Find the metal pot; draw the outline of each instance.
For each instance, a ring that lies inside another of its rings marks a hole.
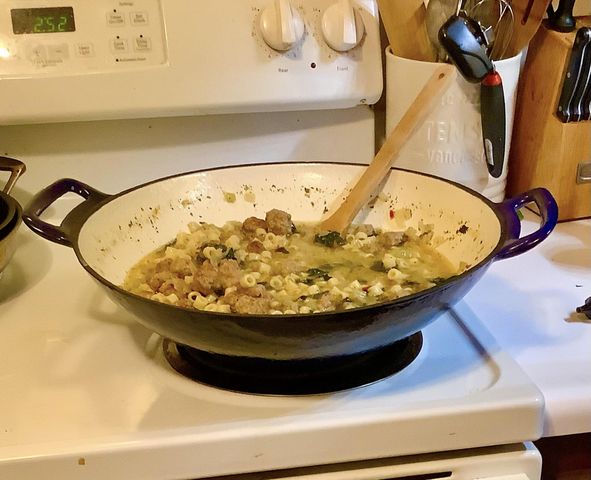
[[[484,273],[492,262],[523,253],[542,241],[553,229],[557,220],[557,204],[548,190],[536,189],[497,204],[462,186],[436,177],[393,168],[377,200],[359,214],[358,220],[392,230],[418,225],[419,220],[434,225],[435,236],[443,242],[438,248],[452,263],[469,265],[462,273],[433,288],[402,298],[372,306],[343,311],[301,315],[250,315],[215,313],[167,305],[132,294],[120,288],[128,269],[145,255],[172,239],[192,221],[204,221],[221,225],[229,220],[242,220],[251,215],[261,216],[272,207],[291,212],[295,221],[317,221],[342,198],[342,193],[361,173],[366,166],[340,163],[287,163],[229,167],[192,172],[158,180],[110,196],[76,180],[62,179],[47,187],[36,195],[26,210],[24,220],[33,231],[50,240],[73,248],[80,263],[117,303],[134,314],[141,324],[167,338],[211,354],[269,360],[302,360],[355,355],[389,345],[422,329],[444,310],[462,298]],[[52,203],[67,192],[75,192],[86,200],[70,212],[59,226],[47,224],[38,217]],[[517,209],[530,201],[536,204],[542,215],[541,226],[537,231],[521,238]],[[228,193],[236,193],[236,202],[228,202]]]
[[[0,156],[0,171],[11,171],[9,179],[4,188],[0,193],[0,273],[4,270],[16,248],[16,244],[15,240],[17,231],[22,219],[22,209],[18,202],[12,197],[9,194],[12,188],[21,174],[26,170],[24,163],[14,159]]]

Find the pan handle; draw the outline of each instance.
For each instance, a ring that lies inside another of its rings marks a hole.
[[[18,160],[11,158],[0,156],[0,170],[12,172],[3,190],[4,193],[9,194],[11,190],[15,184],[18,178],[25,172],[26,168],[25,164]]]
[[[48,186],[35,195],[25,210],[23,217],[23,221],[37,234],[53,242],[67,246],[72,247],[71,233],[65,225],[73,212],[82,207],[87,211],[93,206],[99,203],[110,196],[93,188],[86,184],[74,179],[66,178],[59,180]],[[46,209],[62,196],[70,192],[76,193],[86,200],[74,210],[67,215],[59,226],[53,225],[42,220],[40,216]],[[75,218],[79,221],[83,218]]]
[[[558,207],[556,202],[551,193],[547,190],[543,188],[535,188],[512,198],[506,200],[497,205],[497,209],[505,219],[509,232],[509,238],[505,244],[495,256],[495,260],[509,258],[526,252],[544,240],[552,231],[557,224],[558,216]],[[534,202],[537,206],[541,216],[540,228],[530,234],[520,238],[520,220],[517,213],[518,209],[529,202]]]

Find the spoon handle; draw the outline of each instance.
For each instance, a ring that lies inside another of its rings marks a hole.
[[[399,122],[389,135],[377,154],[337,210],[319,224],[322,230],[342,232],[346,229],[388,173],[395,158],[401,149],[417,128],[421,126],[429,113],[440,103],[441,96],[449,87],[456,76],[455,67],[449,64],[441,64],[436,69]]]

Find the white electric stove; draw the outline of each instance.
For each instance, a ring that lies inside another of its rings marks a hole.
[[[163,355],[162,340],[109,301],[78,263],[72,250],[45,241],[21,226],[18,250],[0,280],[0,333],[4,339],[0,367],[0,478],[24,480],[43,478],[132,480],[236,477],[242,479],[389,479],[402,477],[471,479],[500,477],[539,480],[542,459],[530,442],[541,436],[543,400],[538,390],[481,325],[477,314],[461,304],[449,310],[423,331],[423,345],[417,357],[402,371],[368,385],[333,393],[305,396],[262,396],[222,390],[186,378],[171,367]],[[294,160],[367,162],[373,157],[376,126],[372,108],[382,91],[381,50],[376,5],[374,0],[145,0],[90,2],[83,0],[0,0],[0,153],[25,161],[28,170],[12,192],[24,206],[38,190],[61,177],[73,177],[109,194],[169,174],[231,164]],[[57,223],[78,199],[65,196],[47,211],[44,218]]]
[[[0,410],[2,414],[0,437],[0,478],[123,479],[197,478],[323,465],[345,470],[336,478],[361,478],[350,471],[388,467],[388,477],[397,476],[401,456],[415,455],[409,462],[422,473],[433,473],[427,465],[434,458],[448,458],[444,471],[453,470],[475,456],[497,456],[504,474],[526,472],[530,479],[539,476],[538,452],[520,442],[541,436],[543,399],[537,389],[507,354],[501,351],[473,313],[463,303],[448,311],[423,331],[423,346],[417,358],[400,372],[373,384],[329,394],[294,397],[251,395],[213,388],[181,376],[164,359],[161,338],[138,324],[128,313],[114,305],[84,271],[69,248],[53,245],[23,229],[20,248],[2,278],[0,301],[0,322],[5,342],[0,370]],[[333,465],[379,458],[386,459],[376,464]],[[517,443],[498,449],[473,450],[477,447]],[[455,450],[442,456],[418,454]],[[523,467],[512,464],[517,458],[525,460]],[[496,476],[484,469],[478,476]]]

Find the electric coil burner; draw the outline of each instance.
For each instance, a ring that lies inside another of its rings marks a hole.
[[[237,357],[215,354],[196,349],[164,339],[163,348],[165,357],[175,370],[190,379],[224,389],[249,393],[283,395],[301,395],[333,392],[368,384],[397,373],[412,363],[419,353],[423,343],[423,335],[419,332],[411,336],[384,347],[359,354],[310,360],[278,361],[250,358]]]

